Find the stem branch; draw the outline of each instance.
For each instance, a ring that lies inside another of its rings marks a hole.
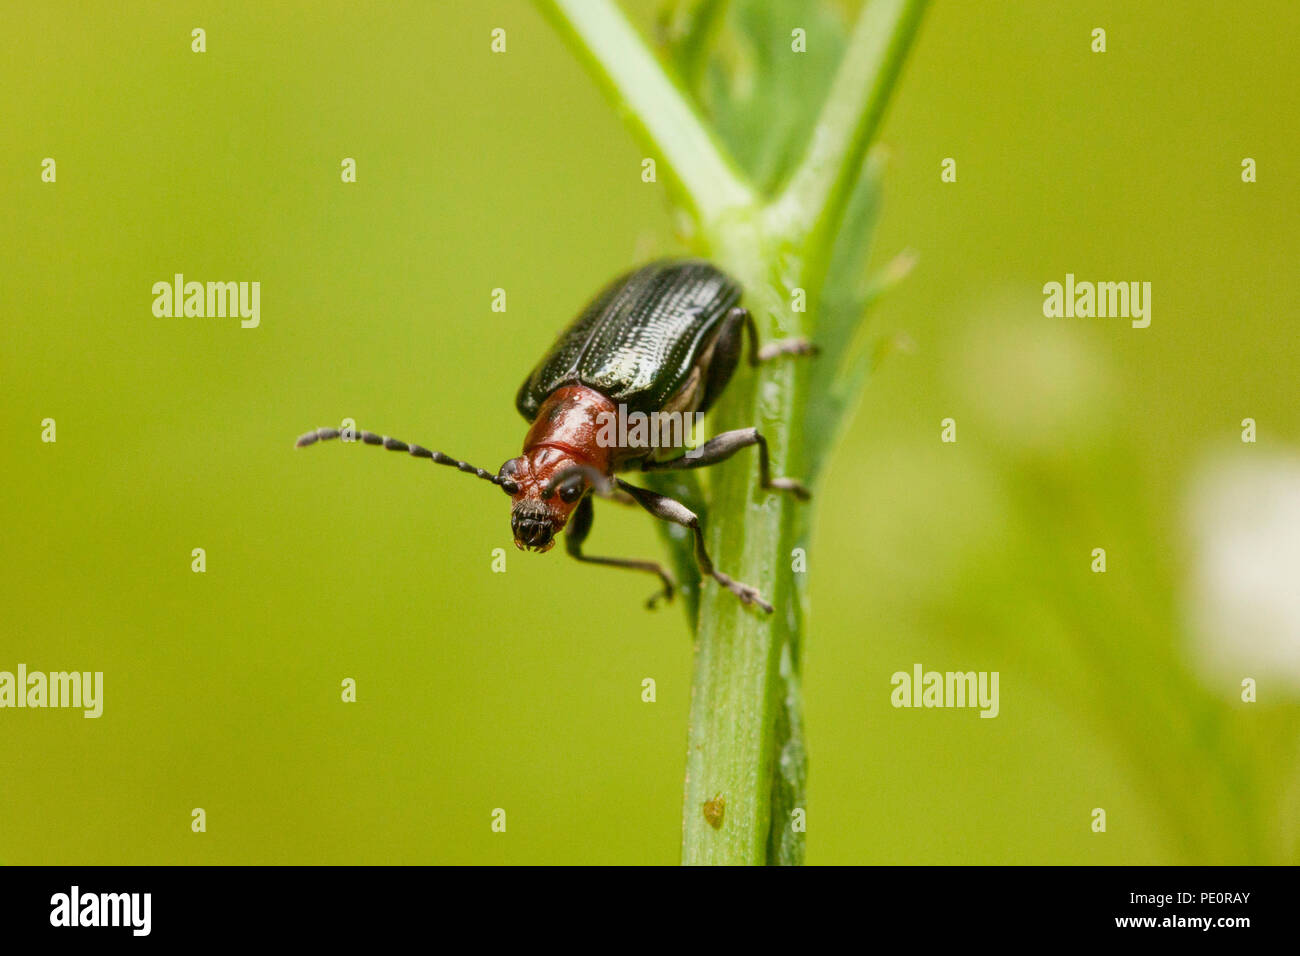
[[[802,159],[781,196],[769,208],[774,228],[792,238],[801,239],[815,251],[826,249],[836,233],[849,198],[924,12],[926,0],[874,0],[861,12],[840,67]]]
[[[713,134],[703,123],[683,92],[671,79],[627,19],[611,0],[538,0],[543,13],[551,20],[645,146],[666,166],[675,199],[703,221],[717,221],[733,208],[750,206],[755,200],[752,192],[727,159]]]

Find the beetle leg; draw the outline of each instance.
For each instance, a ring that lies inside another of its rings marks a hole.
[[[759,348],[759,338],[755,321],[752,315],[747,309],[737,306],[727,315],[730,321],[743,321],[749,336],[748,351],[748,362],[752,367],[782,355],[816,355],[819,351],[819,347],[803,338],[788,338],[769,343],[765,346]]]
[[[706,550],[703,535],[698,516],[684,505],[674,499],[630,484],[620,479],[616,479],[620,488],[632,495],[641,506],[655,516],[690,529],[694,535],[694,554],[702,575],[711,577],[734,594],[745,604],[756,604],[770,615],[774,609],[755,588],[735,580],[715,568]]]
[[[642,467],[644,471],[699,468],[716,464],[727,459],[740,450],[755,444],[758,448],[761,488],[788,491],[801,500],[808,500],[812,495],[803,484],[792,478],[772,478],[770,474],[769,455],[766,440],[754,427],[723,432],[708,441],[703,445],[685,455],[662,462],[646,460]]]
[[[636,506],[637,502],[633,497],[620,489],[613,487],[603,492],[596,492],[604,499],[625,506]]]
[[[577,507],[569,521],[565,537],[566,549],[570,555],[579,561],[648,572],[657,574],[663,583],[663,590],[651,596],[646,602],[648,607],[653,609],[661,598],[669,602],[674,598],[675,581],[662,566],[653,561],[592,556],[582,554],[582,546],[592,526],[594,515],[592,498],[586,495]]]

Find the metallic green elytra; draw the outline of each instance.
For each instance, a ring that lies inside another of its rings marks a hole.
[[[741,285],[710,263],[698,260],[666,260],[653,262],[624,275],[607,285],[559,336],[517,392],[516,407],[527,421],[534,421],[543,402],[559,388],[578,384],[595,390],[634,413],[659,411],[687,386],[719,334],[725,318],[741,298]]]

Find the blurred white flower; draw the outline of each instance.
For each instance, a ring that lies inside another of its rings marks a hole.
[[[1190,499],[1189,518],[1195,547],[1189,603],[1194,657],[1201,674],[1216,685],[1250,676],[1262,685],[1272,680],[1300,690],[1300,458],[1272,456],[1245,445],[1241,457],[1255,460],[1216,463],[1205,468],[1194,483]]]

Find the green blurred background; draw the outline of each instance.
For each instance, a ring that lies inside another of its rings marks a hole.
[[[639,260],[677,249],[660,186],[640,182],[641,151],[554,34],[527,2],[29,5],[11,7],[0,50],[3,265],[0,388],[3,415],[0,670],[103,670],[104,717],[54,710],[0,711],[0,863],[676,863],[691,653],[680,611],[643,612],[644,580],[512,548],[504,496],[451,471],[339,445],[294,452],[296,434],[344,418],[496,468],[523,440],[512,395],[538,354],[598,285]],[[1123,863],[1295,861],[1300,667],[1284,593],[1216,612],[1215,541],[1262,520],[1257,560],[1277,572],[1300,528],[1278,526],[1249,476],[1271,475],[1294,503],[1300,337],[1295,328],[1300,87],[1292,49],[1300,14],[1296,3],[1020,3],[932,5],[881,135],[890,157],[877,259],[910,247],[920,264],[871,319],[881,337],[905,333],[916,347],[884,364],[827,472],[809,566],[813,614],[805,661],[810,863]],[[1001,672],[1001,715],[892,709],[889,676],[913,665]],[[1154,319],[1140,332],[1119,319],[1044,319],[1041,286],[1069,272],[1082,279],[1151,281]],[[178,271],[195,280],[260,280],[261,328],[243,331],[236,319],[155,319],[150,286]],[[605,508],[590,542],[594,553],[660,554],[650,518]],[[626,6],[650,35],[656,4]],[[1243,676],[1259,681],[1259,703],[1239,701]],[[491,28],[507,29],[508,54],[489,52]],[[958,444],[939,443],[942,418],[958,421]],[[358,183],[340,183],[341,158],[356,157]],[[1259,442],[1240,442],[1240,419],[1257,419]],[[957,158],[958,183],[940,183],[942,158]],[[1108,573],[1090,573],[1092,548],[1107,548]],[[1258,160],[1258,183],[1241,183],[1242,157]],[[207,53],[190,52],[190,29],[207,29]],[[1089,52],[1095,26],[1108,30],[1108,53]],[[57,419],[58,443],[40,443],[43,418]],[[1107,809],[1107,833],[1091,833],[1091,808]],[[357,680],[358,703],[340,702],[342,678]],[[207,833],[190,832],[191,808],[207,810]],[[57,159],[57,184],[39,181],[45,156]],[[1245,502],[1245,516],[1222,518],[1221,500]],[[508,572],[491,573],[492,549],[506,548]],[[194,547],[207,549],[207,573],[190,572]],[[640,701],[644,677],[658,681],[657,703]],[[508,811],[507,833],[490,832],[495,807]],[[508,290],[508,312],[489,309],[496,287]]]

